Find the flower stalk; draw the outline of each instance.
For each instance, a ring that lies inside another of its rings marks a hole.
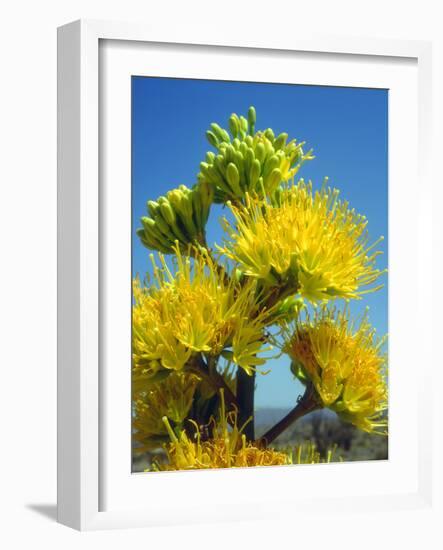
[[[237,374],[237,396],[239,411],[239,422],[240,426],[245,424],[244,433],[247,439],[251,441],[255,440],[254,411],[254,403],[255,381],[256,374],[254,370],[250,375],[242,369],[238,369]]]
[[[267,446],[272,442],[297,420],[311,412],[322,408],[315,395],[315,391],[313,385],[309,383],[302,397],[298,401],[296,406],[284,417],[265,433],[259,440],[263,445]]]

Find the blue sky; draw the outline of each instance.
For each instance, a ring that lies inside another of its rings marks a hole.
[[[341,198],[346,199],[356,211],[367,216],[372,241],[382,235],[386,238],[379,248],[385,252],[378,263],[380,268],[387,267],[388,236],[387,231],[387,143],[388,91],[375,89],[236,82],[137,77],[132,78],[132,197],[133,219],[133,273],[143,274],[150,270],[149,253],[140,243],[135,231],[140,225],[140,217],[146,214],[146,200],[154,199],[181,184],[191,186],[195,183],[200,163],[211,148],[205,138],[205,132],[211,122],[216,122],[225,128],[231,112],[246,115],[249,106],[254,105],[257,112],[257,129],[272,128],[276,135],[283,131],[314,149],[315,160],[306,163],[299,174],[307,180],[311,179],[317,189],[327,175],[330,185],[339,189]],[[292,407],[302,387],[293,380],[289,371],[287,358],[282,358],[269,362],[272,373],[257,377],[256,407]],[[368,304],[371,321],[380,335],[387,332],[388,319],[387,302],[387,277],[384,277],[385,289],[369,296],[351,306],[354,312],[361,312]],[[209,243],[221,242],[222,233],[219,222],[222,211],[218,206],[211,214],[207,229]]]

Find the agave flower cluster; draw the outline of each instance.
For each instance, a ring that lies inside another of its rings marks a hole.
[[[146,248],[154,249],[166,254],[174,254],[178,244],[181,249],[186,251],[191,243],[198,246],[206,244],[205,229],[214,193],[212,187],[205,182],[201,182],[190,189],[184,185],[180,185],[179,188],[168,191],[167,196],[159,196],[156,201],[147,201],[147,208],[149,215],[141,218],[142,227],[136,230],[141,242]]]
[[[266,361],[256,354],[270,349],[264,345],[263,332],[268,323],[269,313],[266,309],[260,310],[254,280],[241,286],[213,261],[205,251],[194,251],[194,258],[182,256],[177,249],[173,274],[164,259],[160,254],[161,267],[155,265],[154,274],[155,284],[143,287],[137,279],[134,284],[133,327],[133,384],[138,385],[147,383],[163,370],[183,371],[187,365],[192,365],[194,358],[199,354],[216,357],[224,350],[230,350],[233,362],[248,372]]]
[[[181,426],[185,420],[192,405],[195,392],[201,380],[194,374],[179,372],[174,372],[156,382],[146,385],[133,388],[133,409],[134,413],[133,428],[134,439],[137,443],[136,449],[138,453],[157,447],[168,440],[166,427],[162,419],[166,417],[177,426]]]
[[[339,201],[337,191],[325,186],[313,193],[312,184],[302,181],[280,188],[279,193],[270,200],[248,197],[246,205],[230,206],[235,218],[235,223],[224,221],[225,228],[230,238],[221,250],[228,257],[237,262],[245,274],[260,280],[265,286],[281,288],[281,294],[297,294],[315,303],[336,298],[359,298],[383,273],[375,267],[376,259],[380,252],[370,252],[379,242],[369,245],[369,238],[366,230],[367,220],[349,207],[348,203]]]
[[[384,349],[385,338],[376,339],[375,330],[370,325],[366,314],[356,323],[350,319],[348,307],[342,311],[323,307],[312,315],[306,314],[304,319],[297,322],[292,334],[287,338],[284,349],[293,360],[292,369],[295,375],[304,382],[310,381],[314,385],[321,405],[335,411],[340,417],[367,432],[384,432],[387,426],[387,420],[384,413],[387,409],[387,375],[386,356]]]
[[[312,464],[331,461],[335,449],[330,449],[324,459],[320,455],[312,443],[303,444],[293,448],[288,448],[281,450],[260,447],[248,441],[243,433],[243,427],[238,428],[237,411],[226,412],[222,393],[221,400],[220,416],[218,420],[212,419],[212,438],[203,441],[197,425],[195,437],[191,439],[183,429],[177,433],[173,430],[167,417],[163,417],[163,421],[170,437],[170,442],[166,447],[168,460],[166,464],[154,463],[152,470],[156,471],[243,467],[272,466],[295,464]]]
[[[273,130],[269,128],[263,131],[255,132],[256,115],[255,110],[252,106],[248,113],[248,118],[232,114],[229,120],[229,126],[232,138],[227,131],[215,123],[211,124],[211,129],[207,131],[207,139],[216,149],[218,153],[208,152],[205,161],[200,164],[200,170],[198,177],[200,184],[210,184],[213,188],[216,202],[225,202],[230,199],[235,201],[242,200],[246,192],[263,195],[275,193],[282,181],[287,181],[295,177],[303,163],[314,158],[311,151],[303,152],[304,141],[299,143],[294,139],[288,142],[288,134],[284,132],[275,137]]]
[[[133,436],[137,451],[142,453],[163,445],[166,460],[156,462],[151,469],[164,470],[218,468],[309,463],[331,460],[332,455],[320,456],[312,443],[292,450],[270,445],[289,425],[308,412],[322,407],[335,411],[340,418],[366,432],[387,434],[387,364],[384,339],[377,338],[366,313],[357,321],[352,320],[347,303],[379,289],[382,270],[378,268],[379,240],[371,243],[367,230],[368,220],[339,197],[339,191],[324,184],[316,191],[312,183],[294,179],[304,162],[313,159],[312,151],[304,152],[304,144],[283,133],[276,136],[270,128],[256,131],[256,112],[251,106],[247,117],[231,114],[228,131],[214,122],[205,135],[215,150],[208,152],[193,187],[180,186],[146,205],[150,217],[142,217],[138,235],[143,245],[157,252],[157,259],[151,254],[153,275],[145,282],[134,279],[132,324]],[[255,377],[274,344],[286,355],[293,375],[306,386],[306,392],[291,412],[258,440],[253,433]],[[231,213],[222,220],[225,239],[211,251],[206,240],[206,226],[212,203],[222,203]]]

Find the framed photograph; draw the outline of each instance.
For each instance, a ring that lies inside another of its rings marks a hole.
[[[429,43],[304,36],[257,40],[192,37],[126,24],[81,20],[58,29],[58,182],[59,330],[58,385],[58,520],[78,530],[287,517],[321,511],[431,509],[432,493],[429,387],[432,361],[427,328],[418,320],[431,317],[428,285],[421,266],[430,263],[429,177],[431,52]]]

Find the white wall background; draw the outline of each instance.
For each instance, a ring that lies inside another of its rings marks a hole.
[[[354,515],[347,520],[362,533],[359,538],[347,539],[348,528],[343,520],[335,516],[315,518],[307,524],[299,525],[295,516],[292,525],[240,523],[235,525],[93,533],[80,534],[54,523],[56,487],[56,106],[56,27],[79,17],[147,22],[166,21],[172,26],[205,26],[210,34],[210,28],[242,29],[264,35],[271,26],[287,36],[294,35],[302,28],[324,33],[434,40],[435,152],[435,178],[443,184],[438,164],[442,147],[443,47],[443,18],[439,11],[439,1],[337,0],[302,2],[287,0],[272,2],[228,0],[214,2],[197,0],[156,2],[147,0],[61,0],[57,2],[17,0],[3,4],[1,12],[0,159],[0,242],[1,246],[0,323],[0,546],[6,549],[25,548],[95,548],[99,545],[108,548],[232,548],[296,548],[302,532],[309,533],[301,545],[314,549],[326,546],[329,539],[342,540],[344,548],[412,548],[426,545],[431,549],[440,547],[427,517],[409,511],[378,519]],[[436,234],[435,247],[443,250],[442,235]],[[435,216],[442,212],[436,196],[434,200]],[[442,305],[441,297],[435,291],[436,309]],[[442,280],[441,271],[434,273],[435,283]],[[435,432],[441,434],[441,426],[436,421]],[[436,405],[441,418],[442,406]]]

